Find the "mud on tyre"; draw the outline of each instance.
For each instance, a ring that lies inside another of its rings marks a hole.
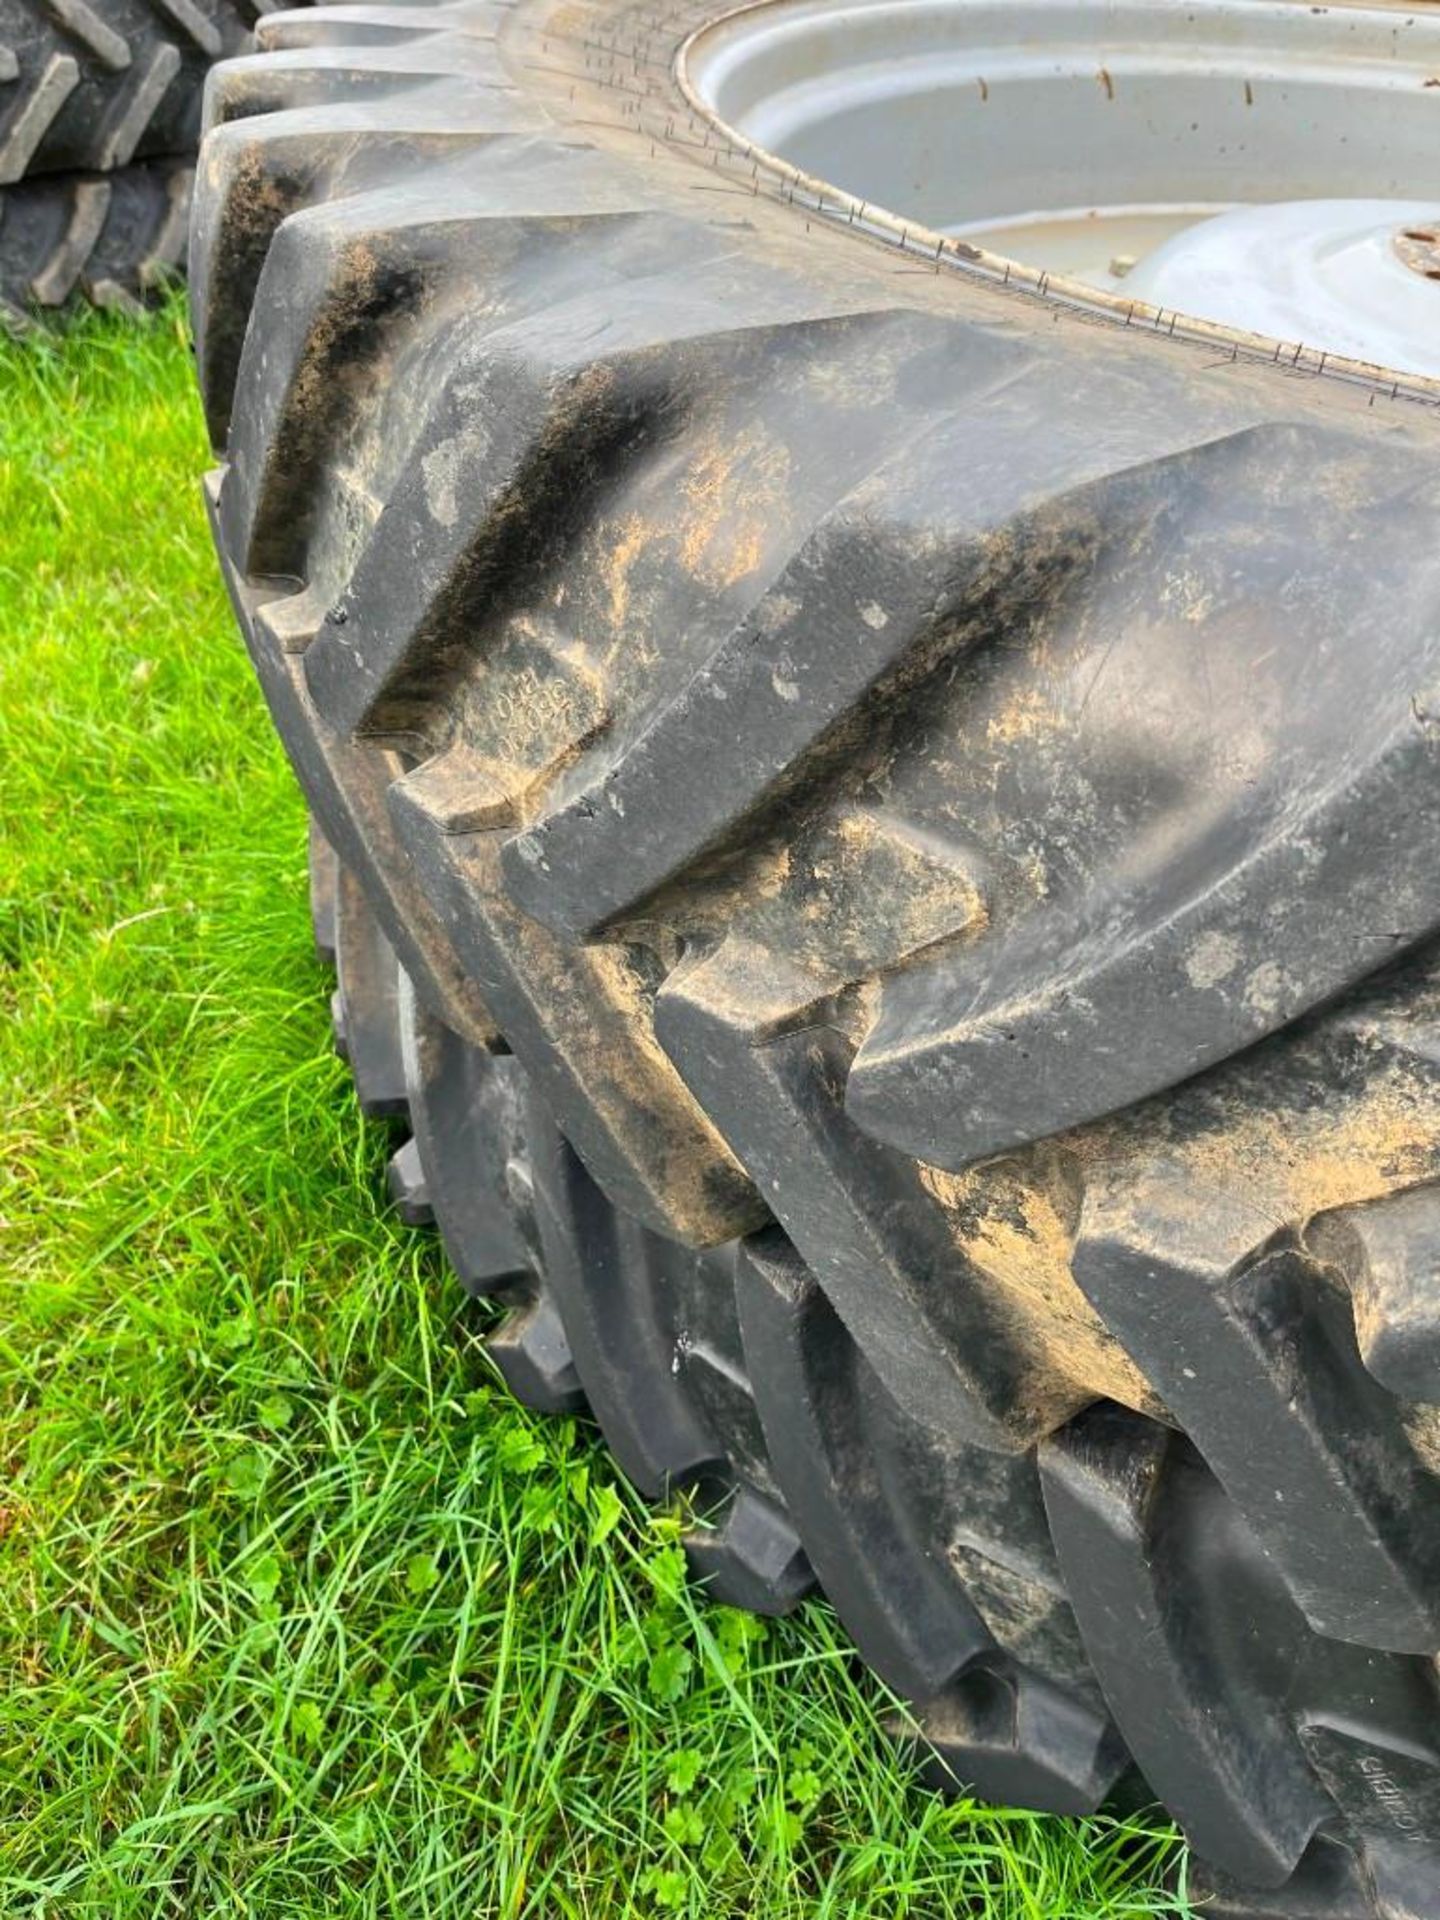
[[[339,1028],[366,1105],[410,1117],[391,1185],[410,1218],[437,1218],[462,1281],[511,1304],[495,1355],[522,1398],[592,1407],[625,1471],[650,1495],[700,1487],[715,1518],[692,1542],[698,1572],[737,1604],[783,1610],[818,1580],[869,1661],[913,1707],[906,1738],[934,1775],[1001,1801],[1078,1814],[1143,1780],[1185,1826],[1214,1913],[1380,1920],[1440,1915],[1440,1306],[1440,875],[1431,853],[1439,823],[1440,429],[1426,391],[1282,373],[1245,355],[1127,329],[857,234],[714,138],[678,95],[671,62],[703,5],[498,3],[338,7],[262,21],[259,53],[212,74],[191,266],[217,544],[256,669],[316,820],[317,926],[339,960]]]

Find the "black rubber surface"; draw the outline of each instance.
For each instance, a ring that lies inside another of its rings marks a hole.
[[[108,174],[55,174],[0,189],[0,318],[14,329],[35,309],[55,309],[78,297],[99,306],[136,310],[183,273],[194,164],[178,161],[133,165]]]
[[[590,1404],[625,1471],[653,1498],[690,1488],[711,1518],[690,1539],[697,1572],[738,1604],[782,1609],[818,1578],[868,1660],[912,1705],[897,1737],[938,1781],[1065,1813],[1150,1789],[1187,1827],[1214,1913],[1337,1920],[1440,1917],[1440,1289],[1440,885],[1431,851],[1440,814],[1437,396],[1279,370],[982,284],[805,211],[686,113],[670,62],[704,5],[497,3],[327,10],[264,22],[261,54],[216,70],[200,164],[192,279],[219,551],[262,685],[316,817],[317,942],[339,958],[337,1032],[370,1109],[409,1117],[391,1188],[410,1219],[435,1218],[463,1281],[512,1305],[494,1351],[517,1392],[540,1405]]]
[[[73,299],[137,311],[184,271],[190,197],[205,74],[216,59],[245,50],[269,0],[0,0],[0,321],[13,332],[37,310],[59,308]]]
[[[0,0],[0,188],[37,174],[65,171],[107,172],[138,159],[192,153],[198,136],[203,78],[212,61],[245,49],[255,20],[267,10],[263,0]]]

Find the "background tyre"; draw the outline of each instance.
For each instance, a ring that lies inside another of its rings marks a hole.
[[[0,188],[34,175],[62,171],[109,172],[138,159],[176,156],[192,151],[198,138],[202,81],[212,61],[245,48],[256,19],[267,9],[260,0],[97,0],[0,0]]]
[[[200,163],[192,281],[218,550],[258,673],[331,857],[343,1032],[363,1090],[375,1027],[388,1102],[413,1123],[392,1182],[410,1215],[435,1214],[466,1284],[500,1291],[545,1342],[511,1377],[532,1398],[586,1396],[626,1472],[651,1496],[691,1501],[696,1571],[741,1605],[788,1607],[816,1576],[872,1664],[912,1706],[897,1735],[938,1778],[1062,1813],[1146,1784],[1185,1825],[1217,1913],[1369,1920],[1440,1915],[1440,1324],[1434,1288],[1440,1126],[1437,649],[1440,435],[1397,383],[1307,379],[990,285],[941,247],[921,274],[910,246],[849,232],[690,118],[671,61],[702,7],[342,7],[262,23],[260,55],[216,69]]]
[[[183,273],[194,165],[183,160],[133,165],[107,175],[57,175],[38,178],[0,191],[0,314],[13,330],[22,328],[33,309],[56,309],[77,297],[101,307],[135,312]]]
[[[267,0],[9,0],[0,0],[0,321],[16,331],[34,310],[59,308],[75,297],[98,306],[136,311],[183,273],[194,153],[198,138],[204,77],[212,61],[248,48],[254,23],[267,9]]]

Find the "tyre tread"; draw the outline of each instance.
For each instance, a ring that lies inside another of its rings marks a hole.
[[[923,275],[710,178],[701,142],[646,115],[674,95],[662,48],[704,11],[607,0],[554,14],[552,60],[524,64],[535,6],[345,7],[266,23],[261,54],[216,72],[192,276],[219,551],[256,666],[303,787],[400,973],[408,1147],[391,1173],[402,1206],[432,1211],[464,1283],[512,1308],[491,1344],[533,1401],[587,1399],[623,1469],[648,1498],[716,1502],[688,1543],[700,1576],[735,1603],[781,1611],[817,1576],[868,1660],[909,1704],[896,1729],[940,1779],[1070,1814],[1095,1809],[1139,1766],[1206,1853],[1220,1911],[1391,1920],[1440,1864],[1436,1685],[1440,1323],[1430,1302],[1440,1101],[1435,989],[1440,750],[1417,687],[1436,665],[1438,441],[1428,418],[1382,419],[1366,397],[1234,363],[1215,381],[1179,342],[1136,341]],[[1358,1768],[1427,1811],[1407,1856],[1355,1788]],[[1239,739],[1262,739],[1261,773],[1225,788]],[[1272,702],[1251,683],[1272,657],[1288,663]],[[1096,739],[1135,781],[1104,789]]]

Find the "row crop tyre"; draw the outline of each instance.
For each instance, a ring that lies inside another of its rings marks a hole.
[[[140,159],[193,153],[198,137],[204,76],[213,61],[247,48],[255,21],[266,9],[266,0],[0,0],[0,189],[38,174],[61,172],[106,173]]]
[[[191,159],[134,164],[109,174],[60,174],[41,176],[0,191],[0,320],[11,332],[23,331],[35,309],[59,309],[77,297],[94,306],[136,312],[183,273],[194,167]]]
[[[958,250],[871,228],[717,135],[679,91],[676,49],[719,8],[689,0],[465,0],[279,14],[210,79],[190,258],[198,364],[218,467],[208,487],[217,547],[260,681],[313,812],[316,934],[338,960],[337,1032],[369,1109],[410,1119],[391,1185],[410,1219],[436,1218],[463,1283],[506,1303],[496,1362],[535,1405],[589,1404],[627,1475],[654,1498],[695,1487],[715,1520],[691,1538],[697,1572],[733,1603],[783,1611],[818,1581],[870,1663],[911,1706],[906,1735],[931,1773],[1003,1802],[1079,1814],[1146,1783],[1192,1839],[1200,1910],[1255,1920],[1436,1920],[1440,1906],[1440,873],[1432,854],[1440,818],[1440,425],[1431,393],[1274,365],[988,283]]]
[[[142,308],[183,273],[194,152],[199,138],[204,78],[212,62],[249,49],[254,25],[274,0],[0,0],[0,328],[22,332],[37,310],[61,308],[73,300],[130,311]]]

